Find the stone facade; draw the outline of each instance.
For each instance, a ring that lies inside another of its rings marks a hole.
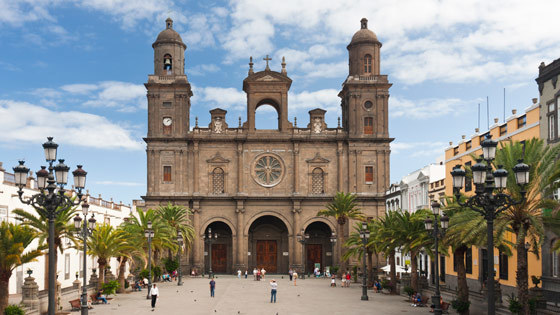
[[[560,103],[560,84],[557,82],[560,77],[560,59],[557,59],[546,66],[543,61],[539,67],[539,75],[537,80],[540,96],[540,133],[541,139],[545,139],[547,144],[553,146],[558,145],[560,138],[558,134],[560,123],[559,113]],[[552,230],[547,230],[544,238],[542,249],[542,286],[545,297],[548,301],[560,303],[560,253],[552,251],[553,244],[559,240],[560,236],[555,234]],[[560,188],[554,192],[554,198],[558,201],[560,194]],[[551,210],[546,210],[549,214]]]
[[[168,18],[165,29],[154,43],[154,74],[149,76],[146,84],[148,100],[147,168],[147,193],[143,198],[148,209],[170,202],[192,208],[192,219],[197,238],[182,263],[186,269],[207,270],[211,265],[214,272],[230,273],[262,266],[270,272],[285,273],[290,268],[301,269],[305,262],[307,270],[319,262],[322,268],[339,264],[338,250],[330,242],[331,233],[348,233],[350,222],[344,231],[338,231],[336,221],[331,218],[317,217],[317,213],[340,191],[355,193],[361,209],[369,217],[381,216],[385,213],[384,194],[389,184],[389,163],[388,102],[390,84],[386,75],[379,75],[379,49],[381,45],[373,32],[367,29],[367,20],[363,19],[361,28],[354,36],[347,48],[349,52],[349,74],[340,93],[343,122],[336,127],[328,127],[324,119],[326,110],[311,109],[308,126],[300,129],[288,120],[288,94],[292,81],[288,76],[284,59],[280,72],[271,70],[267,61],[266,70],[255,72],[251,58],[248,76],[243,80],[243,89],[247,95],[247,120],[235,128],[226,124],[227,111],[220,109],[210,110],[211,122],[208,127],[189,126],[191,88],[184,71],[184,53],[186,46],[173,28],[173,22]],[[271,105],[278,114],[278,130],[255,130],[255,110],[262,105]],[[303,229],[310,236],[304,249],[296,237]],[[219,237],[210,244],[202,237],[208,235],[208,228]]]

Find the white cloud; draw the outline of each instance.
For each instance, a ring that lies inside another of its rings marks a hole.
[[[467,100],[467,101],[455,98],[438,99],[434,98],[410,100],[396,96],[392,96],[389,100],[389,113],[391,117],[402,117],[418,119],[423,119],[432,118],[449,115],[459,115],[470,105],[476,104],[477,100]]]
[[[394,142],[390,144],[392,154],[399,154],[403,153],[412,157],[429,156],[438,156],[442,154],[445,150],[445,144],[442,142],[433,141],[435,142]]]
[[[29,103],[11,100],[0,100],[0,117],[4,118],[0,128],[0,142],[8,143],[17,141],[32,142],[43,141],[46,135],[52,136],[63,142],[80,146],[97,148],[112,149],[143,150],[144,145],[139,138],[133,137],[130,130],[123,128],[120,124],[109,121],[106,117],[77,111],[71,111],[59,112]]]
[[[218,108],[227,109],[232,108],[236,110],[241,110],[246,108],[246,94],[242,91],[235,88],[209,87],[197,88],[199,87],[193,87],[196,98],[194,102],[199,101],[207,104],[208,107],[213,108],[220,107]]]
[[[293,110],[306,109],[322,108],[328,111],[340,112],[340,98],[336,95],[338,95],[338,91],[333,89],[322,89],[324,90],[310,91],[303,91],[299,93],[289,93],[289,109]]]
[[[65,85],[60,87],[63,91],[68,92],[74,94],[88,94],[93,91],[99,89],[99,86],[94,84],[68,84],[70,85]]]
[[[219,71],[220,69],[217,65],[213,64],[202,64],[200,65],[196,65],[192,67],[187,68],[186,71],[189,74],[197,76],[203,76],[207,74],[208,73],[214,73]]]
[[[133,182],[124,182],[105,180],[107,181],[97,181],[94,183],[99,185],[118,186],[126,186],[130,187],[137,186],[144,186],[144,184],[143,183]]]

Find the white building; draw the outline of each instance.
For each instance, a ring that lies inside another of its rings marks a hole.
[[[386,193],[386,205],[387,211],[393,211],[397,210],[404,211],[411,213],[421,209],[430,209],[430,205],[431,201],[434,196],[441,197],[439,193],[444,191],[443,183],[445,178],[445,165],[438,158],[437,163],[428,165],[403,177],[398,184],[392,184],[390,188]],[[420,273],[428,275],[431,279],[431,268],[432,263],[430,257],[424,253],[420,253],[418,260],[418,268]],[[410,255],[405,255],[398,250],[395,255],[396,265],[406,269],[410,270]]]
[[[7,221],[13,223],[19,223],[12,211],[16,209],[22,209],[36,215],[36,211],[30,206],[20,202],[15,184],[14,174],[6,171],[2,166],[2,162],[0,162],[0,221]],[[79,280],[82,281],[82,272],[83,252],[70,248],[72,245],[69,240],[64,240],[63,244],[65,248],[62,254],[58,252],[57,270],[58,278],[62,288],[71,287],[76,278],[76,274],[80,275]],[[90,204],[88,218],[91,213],[93,213],[98,223],[102,223],[106,222],[116,226],[123,222],[124,218],[129,216],[132,208],[128,205],[123,205],[122,202],[116,203],[111,200],[109,201],[103,200],[100,195],[97,198],[90,196],[87,191],[87,202]],[[40,290],[46,289],[45,276],[47,272],[46,253],[45,256],[39,257],[36,262],[25,264],[16,268],[10,279],[9,288],[9,294],[21,293],[21,287],[28,268],[33,271],[33,277],[35,278]],[[39,192],[32,171],[24,190],[23,198],[27,198]],[[93,268],[97,268],[96,257],[88,257],[87,264],[87,272],[88,282]],[[111,271],[116,275],[118,267],[118,262],[113,258],[110,262]],[[36,248],[39,242],[35,241],[27,248],[30,249]],[[81,216],[81,205],[78,209]]]

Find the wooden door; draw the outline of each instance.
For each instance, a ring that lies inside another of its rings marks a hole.
[[[225,244],[212,244],[212,271],[215,273],[226,273],[227,271],[227,245]]]
[[[255,267],[261,268],[265,268],[266,272],[273,273],[277,273],[277,245],[276,241],[272,240],[257,240],[257,266]]]
[[[307,251],[306,273],[311,273],[313,272],[315,267],[315,263],[319,263],[321,267],[320,266],[321,270],[324,267],[322,263],[322,245],[320,244],[308,244],[307,246],[306,244]]]

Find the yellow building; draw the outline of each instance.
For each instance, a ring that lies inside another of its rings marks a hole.
[[[471,154],[482,155],[482,150],[480,144],[487,134],[491,135],[493,140],[504,141],[521,141],[539,137],[539,105],[535,97],[532,105],[525,109],[524,113],[518,113],[514,109],[511,116],[501,123],[496,119],[488,132],[481,133],[475,128],[475,134],[470,137],[463,136],[459,143],[455,145],[451,142],[449,147],[445,151],[445,164],[446,168],[445,187],[445,193],[448,197],[453,195],[453,189],[451,173],[453,167],[457,165],[468,166],[477,163],[471,158]],[[465,267],[467,267],[467,281],[470,291],[477,292],[481,290],[483,281],[488,276],[487,257],[487,249],[473,247],[467,251]],[[517,255],[516,250],[512,248],[513,255],[509,257],[495,249],[493,250],[496,277],[500,282],[503,296],[515,291],[516,283],[516,269]],[[451,289],[455,290],[457,286],[457,274],[454,270],[454,257],[450,249],[449,256],[440,259],[445,261],[445,268],[441,273],[445,275],[442,282]],[[529,283],[531,284],[531,275],[542,276],[542,264],[533,253],[528,253],[529,273]],[[474,195],[474,186],[467,178],[465,188],[461,191],[467,195]],[[507,238],[510,242],[515,242],[515,235],[508,233]]]

